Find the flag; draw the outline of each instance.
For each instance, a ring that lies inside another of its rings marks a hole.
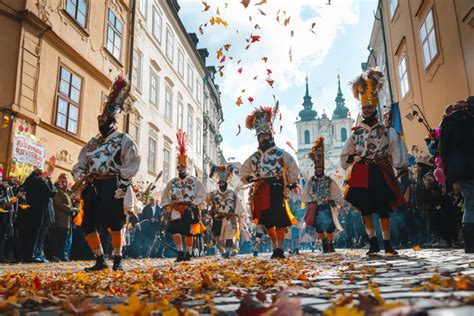
[[[399,103],[397,102],[398,103],[394,103],[391,105],[392,117],[392,121],[393,127],[398,134],[399,132],[399,135],[403,136],[403,131]]]

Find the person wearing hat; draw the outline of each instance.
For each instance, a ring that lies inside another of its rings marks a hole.
[[[228,183],[231,179],[234,171],[232,165],[211,165],[210,177],[215,179],[218,184],[219,188],[209,193],[206,200],[209,209],[209,213],[213,220],[212,225],[212,234],[216,242],[218,249],[222,251],[224,259],[231,256],[235,243],[239,238],[240,227],[244,226],[244,218],[243,216],[245,211],[241,200],[234,190],[228,188]]]
[[[320,137],[315,140],[311,151],[307,157],[313,161],[314,170],[314,174],[307,182],[303,191],[302,201],[306,203],[307,207],[307,212],[305,216],[305,220],[308,225],[315,228],[317,236],[322,242],[323,252],[328,253],[335,252],[334,245],[334,233],[337,227],[339,231],[343,230],[338,220],[336,203],[341,205],[343,201],[341,190],[335,181],[325,174],[324,169],[324,138]]]
[[[360,101],[362,106],[362,122],[354,128],[352,133],[346,141],[341,153],[341,165],[343,169],[351,168],[344,189],[344,198],[361,212],[364,225],[370,241],[370,247],[366,255],[373,255],[381,251],[375,233],[373,214],[379,214],[385,249],[386,254],[397,255],[390,242],[390,213],[397,207],[406,203],[394,173],[395,167],[400,175],[407,167],[407,156],[399,136],[394,129],[380,124],[377,118],[378,92],[383,85],[383,73],[373,70],[367,70],[352,83],[354,97]]]
[[[130,87],[128,83],[123,77],[119,76],[113,84],[103,111],[97,118],[100,133],[88,142],[79,153],[78,162],[73,168],[73,174],[76,184],[85,183],[81,196],[84,203],[84,213],[81,227],[84,232],[86,241],[97,259],[94,266],[84,269],[88,272],[102,270],[108,268],[97,229],[108,229],[111,235],[113,250],[113,270],[122,270],[122,249],[124,237],[122,231],[126,221],[126,216],[124,208],[124,197],[127,190],[131,190],[132,179],[138,172],[141,159],[136,144],[129,135],[118,131],[117,119],[120,112],[129,110],[130,103],[128,99]]]
[[[203,184],[195,177],[188,174],[187,171],[186,136],[182,130],[179,130],[177,134],[179,153],[177,159],[177,166],[178,176],[170,180],[163,191],[161,200],[163,208],[170,213],[170,222],[168,226],[167,231],[171,234],[177,250],[177,257],[176,262],[186,261],[190,260],[193,247],[193,234],[199,233],[202,227],[200,215],[200,206],[205,202],[206,194]],[[185,252],[183,249],[183,236],[185,243]]]
[[[271,259],[285,258],[283,248],[284,237],[288,227],[291,226],[297,222],[290,209],[286,201],[287,195],[290,190],[296,190],[299,171],[296,161],[288,152],[276,146],[273,137],[273,121],[277,113],[276,109],[269,107],[259,107],[250,115],[246,118],[246,126],[248,129],[255,130],[259,144],[258,150],[249,157],[242,165],[239,173],[244,184],[253,183],[250,195],[251,206],[253,218],[255,223],[264,225],[272,241],[273,253]]]

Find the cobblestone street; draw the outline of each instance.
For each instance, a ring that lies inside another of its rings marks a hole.
[[[88,275],[81,270],[91,262],[51,263],[39,265],[4,265],[0,267],[1,279],[0,293],[6,298],[0,304],[0,311],[41,311],[43,315],[62,312],[89,313],[93,312],[129,314],[140,310],[145,313],[154,310],[177,315],[178,310],[191,314],[220,314],[259,315],[265,312],[280,315],[313,314],[344,315],[381,314],[394,315],[398,314],[433,315],[474,315],[474,259],[460,250],[426,249],[418,251],[404,249],[399,257],[365,257],[362,250],[339,250],[337,254],[305,253],[282,261],[268,260],[268,254],[261,255],[257,260],[247,255],[228,260],[209,257],[196,259],[188,263],[173,265],[171,259],[126,260],[126,270],[122,272],[105,271]]]

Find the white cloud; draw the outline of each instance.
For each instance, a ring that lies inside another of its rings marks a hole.
[[[244,131],[244,118],[254,108],[247,101],[247,97],[253,96],[255,106],[273,104],[272,95],[281,96],[289,89],[294,86],[302,85],[306,74],[310,73],[311,69],[323,62],[336,38],[348,26],[357,24],[359,18],[358,7],[354,6],[353,0],[333,1],[331,6],[326,5],[327,0],[269,0],[267,5],[255,6],[256,0],[252,0],[247,10],[238,0],[232,1],[210,0],[206,2],[212,7],[208,12],[198,13],[203,7],[200,1],[180,1],[182,14],[188,19],[193,18],[196,31],[198,26],[207,22],[211,16],[216,16],[216,10],[219,6],[221,18],[229,23],[227,29],[222,26],[215,25],[204,28],[204,36],[199,35],[202,44],[207,47],[210,53],[208,64],[217,64],[216,51],[224,44],[233,44],[227,57],[232,56],[234,60],[225,62],[224,77],[216,79],[222,93],[225,122],[223,126],[224,141],[222,148],[226,157],[242,157],[244,152],[253,152],[256,147],[256,140],[252,132]],[[284,119],[284,132],[279,135],[279,123],[275,127],[277,144],[289,151],[293,152],[285,144],[287,139],[296,147],[296,129],[294,123],[297,113],[291,110],[289,106],[281,106]],[[246,44],[245,40],[250,34],[262,36],[260,42],[253,43],[248,50],[243,49]],[[267,68],[272,70],[272,79],[276,81],[272,90],[265,81]],[[235,137],[238,122],[243,129],[238,141]],[[240,108],[235,106],[235,100],[241,95],[244,103]],[[283,20],[291,16],[288,26],[282,26]],[[327,91],[333,100],[336,91]],[[314,28],[315,34],[310,31],[313,22],[317,23]],[[266,17],[259,14],[258,9],[264,10]],[[268,57],[268,63],[262,62],[261,57]],[[275,20],[279,10],[280,24]],[[241,66],[243,70],[241,75],[236,72]],[[290,46],[292,53],[292,63],[289,58]],[[248,145],[252,136],[254,144]],[[262,29],[254,29],[256,23]],[[326,111],[334,107],[326,105]],[[228,2],[228,8],[224,7],[224,2]],[[225,136],[235,138],[230,141]],[[294,30],[294,37],[289,33]],[[252,79],[258,75],[257,81]],[[298,99],[298,105],[303,100]],[[251,15],[252,21],[248,21]],[[237,65],[239,58],[241,63]]]

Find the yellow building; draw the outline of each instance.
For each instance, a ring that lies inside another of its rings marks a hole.
[[[77,158],[80,149],[89,139],[97,134],[97,116],[100,111],[100,106],[114,78],[120,73],[126,74],[129,62],[130,40],[131,0],[111,0],[103,1],[81,0],[52,0],[48,1],[18,0],[5,0],[0,3],[0,70],[0,113],[2,117],[13,118],[9,123],[2,118],[3,128],[0,127],[0,162],[5,166],[11,159],[15,130],[23,121],[31,125],[30,130],[46,149],[46,157],[55,156],[57,161],[56,173],[70,171]]]
[[[385,65],[389,65],[390,87],[386,86],[384,90],[391,89],[392,102],[399,102],[400,105],[403,127],[409,149],[413,145],[422,145],[427,132],[417,118],[410,120],[405,116],[412,111],[412,104],[417,104],[425,115],[431,128],[437,127],[442,118],[446,105],[474,94],[474,9],[472,0],[380,0],[377,19],[383,18],[383,29],[379,20],[375,20],[369,49],[372,48],[369,65],[377,66],[386,73]],[[387,64],[384,55],[380,50],[385,46],[387,50]],[[386,90],[384,99],[389,100],[389,94]],[[383,41],[383,32],[385,36],[385,45]]]

